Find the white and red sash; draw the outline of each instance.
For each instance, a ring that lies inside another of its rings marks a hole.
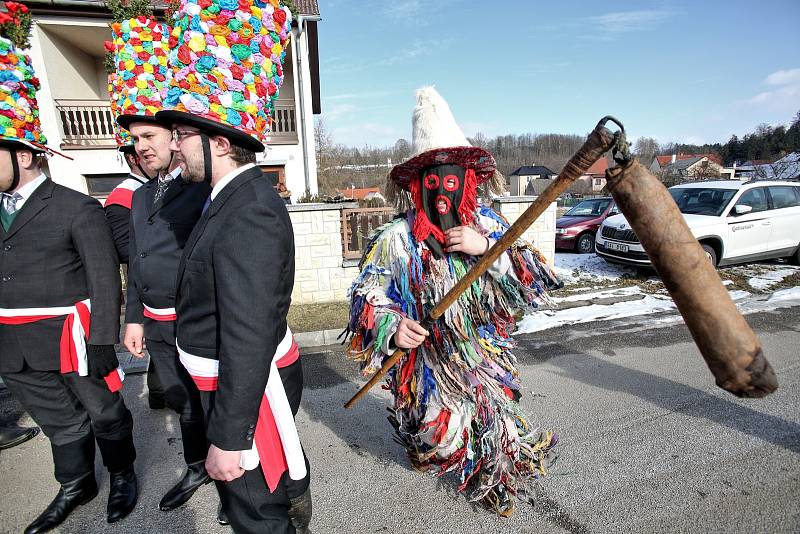
[[[274,492],[283,473],[288,470],[291,479],[300,480],[306,477],[307,471],[304,457],[293,415],[278,369],[286,367],[296,362],[299,357],[299,349],[288,326],[286,334],[278,346],[270,367],[269,377],[259,409],[252,448],[242,452],[241,467],[250,471],[260,464],[270,491]],[[201,391],[216,391],[218,383],[219,360],[190,355],[178,346],[180,360]]]
[[[166,322],[167,321],[176,321],[176,312],[175,308],[154,308],[142,303],[144,308],[144,316],[156,321]]]
[[[104,205],[106,207],[112,205],[120,205],[128,209],[131,209],[133,193],[137,189],[143,184],[140,181],[133,178],[126,178],[113,190],[106,199]]]
[[[11,325],[27,324],[43,320],[65,316],[60,343],[60,370],[62,374],[76,372],[81,376],[88,376],[88,361],[86,347],[86,340],[89,336],[91,317],[91,304],[88,298],[72,306],[58,307],[28,308],[0,308],[0,324]],[[115,392],[121,390],[125,374],[120,366],[104,378],[110,391]]]

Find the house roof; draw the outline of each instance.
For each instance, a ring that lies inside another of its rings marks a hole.
[[[318,4],[317,0],[293,0],[293,4],[294,4],[299,14],[304,15],[320,15]]]
[[[587,170],[585,174],[590,175],[604,175],[606,170],[608,169],[608,162],[607,158],[603,157],[597,161]]]
[[[337,192],[343,196],[357,200],[362,200],[366,198],[370,194],[380,193],[380,188],[376,187],[371,188],[353,188],[337,189]]]
[[[718,154],[710,153],[705,154],[675,154],[676,162],[678,161],[695,158],[701,158],[706,157],[710,160],[722,166],[722,159]],[[660,167],[665,167],[671,163],[673,155],[661,155],[655,157]]]
[[[533,166],[522,166],[518,168],[518,169],[511,173],[511,176],[530,176],[535,175],[548,177],[552,175],[556,175],[558,174],[545,166],[539,165],[535,165]]]

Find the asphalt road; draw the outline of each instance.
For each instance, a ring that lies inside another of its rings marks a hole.
[[[454,494],[454,482],[411,471],[400,446],[392,441],[385,411],[386,392],[375,391],[349,412],[341,407],[362,382],[337,348],[304,355],[307,388],[297,423],[312,465],[315,533],[496,533],[715,532],[736,533],[800,531],[800,366],[800,307],[746,316],[761,337],[766,354],[779,376],[780,389],[765,400],[741,400],[715,387],[712,378],[682,325],[653,327],[656,317],[578,325],[520,337],[517,350],[524,387],[523,407],[533,420],[560,433],[560,460],[536,489],[533,503],[521,505],[513,519],[499,519]],[[217,499],[213,485],[204,486],[184,508],[168,513],[157,511],[158,500],[182,470],[176,417],[165,412],[147,410],[141,374],[127,380],[124,396],[134,411],[139,458],[137,464],[142,490],[139,506],[129,518],[112,528],[104,523],[107,476],[101,476],[101,497],[76,511],[58,533],[132,532],[231,532],[215,523]],[[0,454],[0,532],[18,532],[45,507],[56,491],[47,439],[41,436],[28,443]],[[6,390],[0,390],[0,419],[14,419],[15,408]]]

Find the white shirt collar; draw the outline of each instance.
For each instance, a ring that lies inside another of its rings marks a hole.
[[[148,179],[140,175],[133,172],[128,173],[136,179],[136,180],[141,182],[142,183],[147,183],[148,181]]]
[[[16,209],[19,210],[38,187],[47,179],[46,175],[42,173],[34,180],[17,189],[16,193],[21,197],[16,203]],[[14,193],[5,193],[11,195]]]
[[[256,166],[254,165],[256,164],[250,163],[236,169],[227,174],[220,179],[213,188],[210,197],[213,202],[215,198],[225,186],[242,173]]]

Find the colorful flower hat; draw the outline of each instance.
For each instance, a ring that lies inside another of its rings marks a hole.
[[[408,160],[392,168],[389,176],[396,184],[407,191],[412,183],[419,180],[421,170],[434,165],[454,164],[475,171],[477,186],[493,178],[496,171],[496,162],[493,156],[483,148],[471,146],[455,119],[447,103],[433,87],[423,87],[416,91],[417,103],[413,113],[412,124],[412,151],[414,155]]]
[[[264,142],[269,132],[269,123],[283,78],[283,65],[291,24],[291,12],[277,0],[182,0],[176,13],[170,43],[169,65],[173,73],[164,102],[165,110],[157,114],[163,122],[192,125],[199,129],[228,137],[234,144],[259,152],[264,150]]]
[[[36,151],[49,151],[44,145],[48,142],[42,131],[36,94],[40,87],[39,81],[35,74],[30,57],[17,45],[28,41],[29,22],[21,24],[20,17],[27,17],[28,10],[24,5],[14,2],[0,2],[0,144],[22,144]]]
[[[169,72],[167,66],[169,30],[165,24],[156,21],[153,17],[141,16],[112,24],[112,41],[106,41],[106,51],[113,53],[113,62],[117,70],[108,75],[111,109],[120,128],[114,128],[118,145],[122,146],[130,143],[130,137],[127,130],[132,122],[156,122],[155,114],[162,109],[162,96],[165,91]]]

